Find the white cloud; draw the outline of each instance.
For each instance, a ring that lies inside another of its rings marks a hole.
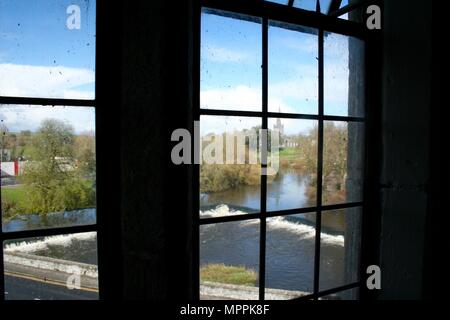
[[[212,133],[217,134],[223,133],[225,132],[232,133],[236,131],[241,131],[245,129],[250,129],[262,125],[260,118],[240,117],[218,116],[202,116],[200,126],[200,132],[202,136]]]
[[[317,69],[313,66],[298,65],[293,67],[295,77],[286,78],[285,80],[269,84],[269,111],[280,111],[284,113],[298,113],[300,108],[307,113],[317,113],[318,87]],[[200,96],[201,107],[207,109],[257,111],[261,111],[261,90],[243,85],[239,85],[231,88],[223,88],[204,90],[201,91]],[[346,107],[348,100],[348,71],[347,64],[339,61],[329,61],[325,69],[325,96],[327,108],[334,106],[341,106]],[[213,132],[218,133],[227,130],[240,130],[244,128],[250,129],[255,124],[248,121],[242,122],[241,119],[235,120],[228,118],[225,125],[223,118],[209,119],[202,127],[202,134]],[[298,133],[306,128],[299,128],[299,121],[286,121],[285,127],[286,133],[291,134]]]
[[[317,79],[305,78],[307,79],[300,79],[288,80],[270,85],[269,89],[269,93],[271,97],[277,97],[281,99],[288,98],[305,101],[317,101],[318,91],[318,83]]]
[[[81,99],[88,98],[92,99],[95,94],[92,92],[73,89],[78,86],[90,84],[95,81],[95,71],[87,69],[66,67],[62,66],[39,66],[8,64],[0,64],[0,95],[9,96],[39,97],[58,98],[74,98]]]
[[[249,111],[261,111],[261,103],[262,95],[260,90],[248,87],[248,86],[241,85],[236,87],[223,89],[214,89],[201,91],[200,96],[201,108],[210,109],[244,110]]]
[[[228,48],[211,46],[203,46],[202,49],[202,57],[210,61],[217,62],[226,62],[241,63],[247,60],[251,56],[247,53],[242,51],[234,50]]]
[[[261,111],[261,92],[260,90],[241,85],[233,88],[206,90],[200,92],[201,103],[201,107],[207,109],[221,109],[241,111],[241,110],[250,111]],[[256,118],[230,117],[205,117],[206,121],[202,121],[201,130],[201,134],[228,132],[232,132],[235,130],[250,129],[255,126],[261,126],[261,120]],[[282,96],[272,94],[269,98],[269,105],[276,109],[271,111],[280,111],[286,113],[292,113],[296,110],[284,101]],[[297,133],[303,129],[298,127],[299,122],[291,121],[285,124],[286,132],[290,134]],[[279,93],[289,93],[294,94],[294,90],[291,88],[292,84],[284,84],[286,89],[276,90]],[[283,82],[276,85],[283,88]]]
[[[57,119],[73,126],[76,133],[95,131],[95,112],[93,108],[85,107],[43,106],[10,105],[0,105],[0,118],[10,132],[18,132],[22,130],[28,130],[35,131],[41,124],[43,120],[50,119]]]

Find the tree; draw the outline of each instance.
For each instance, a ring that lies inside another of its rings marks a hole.
[[[91,179],[95,178],[96,170],[95,145],[95,137],[93,132],[83,134],[75,137],[74,146],[74,154],[77,161],[77,165],[80,172],[85,178]]]
[[[95,201],[95,196],[92,187],[81,178],[80,174],[75,165],[74,150],[74,132],[71,126],[59,120],[50,119],[43,121],[40,127],[31,140],[31,159],[24,168],[23,176],[21,178],[23,183],[27,186],[28,202],[28,210],[32,213],[46,214],[50,212],[64,211],[93,206]]]
[[[18,146],[23,147],[30,143],[31,137],[32,135],[30,130],[23,130],[19,133],[18,138]]]
[[[324,127],[324,147],[323,170],[325,180],[324,183],[332,184],[334,189],[339,191],[345,189],[345,178],[347,170],[348,137],[347,126],[345,125],[339,125],[332,122],[327,122]]]

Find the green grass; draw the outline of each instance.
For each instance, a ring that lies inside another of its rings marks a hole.
[[[1,198],[2,218],[6,221],[13,218],[18,215],[27,213],[25,206],[27,200],[26,191],[26,186],[17,186],[13,187],[9,186],[3,186],[1,189]]]
[[[242,266],[227,266],[223,264],[209,264],[200,268],[200,277],[201,281],[215,282],[220,283],[239,285],[255,286],[257,282],[257,274],[254,270],[248,269]]]
[[[282,157],[296,157],[300,155],[301,155],[301,150],[298,148],[285,148],[279,152],[279,156]]]
[[[2,215],[3,219],[11,219],[18,215],[28,214],[35,211],[29,207],[29,201],[27,193],[27,185],[18,185],[14,186],[1,186]],[[82,182],[88,188],[92,188],[93,181],[88,179]],[[77,209],[91,208],[93,206],[81,206]]]
[[[7,202],[24,203],[26,200],[26,193],[25,186],[19,186],[13,187],[3,186],[1,189],[1,194],[2,200],[9,201]]]

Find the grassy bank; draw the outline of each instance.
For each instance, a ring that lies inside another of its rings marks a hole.
[[[240,285],[255,286],[257,283],[257,274],[254,270],[248,269],[242,266],[227,266],[223,264],[209,264],[200,267],[200,277],[201,281],[205,281],[212,282],[229,284]]]
[[[6,221],[13,218],[18,215],[25,214],[27,213],[26,204],[27,195],[25,186],[21,185],[22,186],[1,186],[1,200],[2,218]]]
[[[26,193],[25,186],[21,185],[19,186],[2,186],[1,191],[2,202],[3,201],[19,203],[24,203],[26,198]]]
[[[31,205],[30,200],[31,195],[28,188],[26,184],[21,185],[3,186],[1,188],[1,198],[2,218],[7,221],[19,215],[23,215],[35,213],[38,211]],[[72,207],[77,209],[88,208],[95,206],[95,200],[87,202],[86,200],[75,198]],[[93,184],[91,180],[82,180],[82,187],[88,190],[92,190],[92,186]]]

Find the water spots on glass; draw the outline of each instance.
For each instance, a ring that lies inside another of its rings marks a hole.
[[[40,1],[21,1],[1,0],[0,8],[0,96],[14,96],[48,98],[60,98],[93,99],[95,94],[95,1],[56,1],[52,0]],[[66,9],[71,3],[80,6],[80,13],[83,18],[80,30],[68,30],[65,24],[66,16]]]
[[[294,26],[286,24],[280,24],[275,21],[269,21],[269,43],[268,70],[269,84],[268,88],[269,100],[269,110],[270,112],[318,114],[318,101],[316,96],[318,85],[318,72],[317,68],[318,42],[317,30],[298,26]]]
[[[349,116],[355,116],[360,117],[364,116],[364,44],[361,40],[347,36],[330,33],[325,36],[324,43],[324,112],[326,115]],[[349,95],[350,89],[352,85],[352,96]]]
[[[258,111],[262,109],[261,76],[261,56],[262,44],[260,19],[248,16],[242,16],[238,19],[228,17],[229,13],[204,11],[202,13],[201,48],[201,63],[200,78],[201,84],[200,103],[201,107],[206,109],[251,110]]]

